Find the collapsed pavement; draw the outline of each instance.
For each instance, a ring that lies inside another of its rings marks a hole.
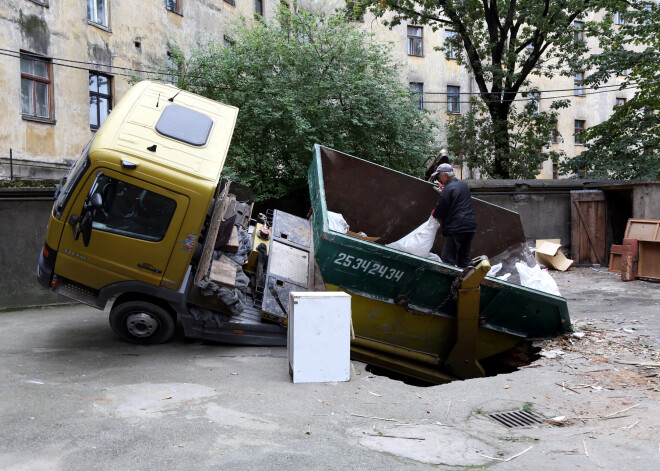
[[[0,398],[3,439],[0,445],[0,466],[4,469],[207,469],[211,468],[234,469],[427,469],[431,463],[441,469],[492,467],[499,469],[553,469],[568,467],[591,469],[655,469],[660,461],[657,432],[660,422],[658,363],[660,285],[642,281],[626,283],[604,269],[581,268],[552,273],[568,303],[577,332],[586,334],[580,339],[571,335],[536,344],[551,355],[511,373],[429,387],[417,387],[367,372],[363,363],[353,362],[357,374],[349,382],[291,384],[285,347],[237,347],[186,341],[180,334],[169,345],[139,346],[122,343],[107,329],[105,316],[85,306],[6,312],[0,314],[0,373],[5,378]],[[494,412],[526,410],[557,423],[509,429],[488,417]]]

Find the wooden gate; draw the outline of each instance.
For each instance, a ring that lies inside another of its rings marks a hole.
[[[571,191],[571,253],[576,265],[600,264],[607,267],[606,226],[606,204],[603,190],[581,190],[579,191]]]

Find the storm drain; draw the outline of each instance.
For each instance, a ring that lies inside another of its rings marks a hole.
[[[543,418],[533,413],[520,410],[516,411],[494,413],[487,415],[492,419],[498,423],[507,427],[508,428],[515,428],[526,427],[535,425],[544,424]]]

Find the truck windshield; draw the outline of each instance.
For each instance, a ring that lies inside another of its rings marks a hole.
[[[90,141],[83,150],[80,157],[78,159],[71,167],[69,171],[60,184],[56,193],[56,201],[54,211],[54,216],[58,219],[61,217],[63,210],[67,203],[74,189],[90,164],[89,151],[92,141],[91,139]]]

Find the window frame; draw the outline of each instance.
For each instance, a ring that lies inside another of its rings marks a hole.
[[[263,17],[265,8],[264,1],[265,0],[254,0],[254,13]]]
[[[583,42],[586,40],[586,36],[584,26],[584,21],[574,20],[573,24],[574,30],[574,38],[575,42]]]
[[[616,11],[614,15],[613,22],[616,25],[623,25],[627,24],[627,22],[625,18],[625,12]]]
[[[236,5],[236,1],[234,0],[224,0],[224,2],[230,5],[235,7]]]
[[[47,78],[23,72],[19,67],[21,83],[21,113],[23,119],[40,121],[45,122],[54,122],[53,76],[52,65],[52,59],[24,51],[20,51],[20,60],[40,61],[46,64]],[[42,83],[46,84],[47,96],[47,102],[48,116],[38,116],[37,109],[36,82]],[[31,88],[33,103],[32,114],[27,114],[23,112],[23,101],[22,86],[23,80],[27,80],[31,81]]]
[[[456,37],[459,35],[456,31],[445,29],[444,32],[444,42],[449,45],[445,47],[445,58],[449,60],[458,60],[458,47],[451,43],[451,39],[448,40],[448,38]]]
[[[183,0],[165,0],[165,7],[167,11],[183,16],[183,9],[182,11],[183,4]],[[170,9],[170,2],[173,2],[174,5]]]
[[[107,110],[107,114],[101,122],[100,107],[98,101],[96,105],[97,125],[92,124],[90,119],[90,130],[95,131],[99,129],[105,120],[112,110],[113,102],[112,85],[113,87],[113,77],[109,75],[95,71],[89,71],[90,78],[93,75],[98,76],[102,76],[108,79],[107,83],[108,93],[106,94],[98,91],[98,78],[97,81],[97,91],[93,92],[90,87],[89,89],[90,99],[90,108],[91,106],[91,97],[94,96],[107,99],[108,106]]]
[[[574,76],[574,96],[580,97],[584,97],[586,95],[584,85],[585,75],[585,71],[576,72]],[[579,74],[582,78],[577,78]]]
[[[559,139],[560,135],[558,127],[558,123],[555,123],[555,125],[551,132],[551,144],[559,144]]]
[[[364,9],[359,10],[361,11],[356,12],[356,5],[358,2],[348,0],[346,3],[344,11],[345,12],[345,16],[349,22],[357,22],[364,23],[364,17],[365,13]]]
[[[622,106],[626,104],[627,100],[625,97],[616,97],[615,100],[615,107],[617,107]]]
[[[98,13],[96,10],[97,5],[95,0],[87,0],[88,14],[87,16],[88,22],[95,26],[99,27],[103,29],[109,29],[109,0],[102,0],[104,3],[104,23],[96,21],[95,19],[90,18],[90,4],[96,13],[96,19],[98,19]]]
[[[460,91],[461,86],[447,85],[447,114],[461,114]],[[456,90],[454,91],[450,91],[450,88]]]
[[[536,105],[534,114],[538,114],[541,112],[540,108],[541,92],[539,91],[530,91],[532,92],[528,92],[528,97],[529,101],[535,103]]]
[[[423,32],[423,27],[414,25],[407,25],[407,50],[408,56],[417,57],[424,57],[424,53],[423,40],[424,37]],[[410,34],[412,28],[413,29],[420,32],[419,36]],[[415,44],[419,42],[419,54],[415,54]]]
[[[586,120],[580,120],[576,119],[574,122],[574,145],[579,145],[584,146],[586,142],[584,138],[584,133],[586,130]],[[581,127],[577,124],[581,122]]]
[[[425,105],[424,100],[424,83],[422,82],[409,82],[409,86],[410,90],[414,93],[417,93],[419,96],[419,104],[418,109],[423,110]]]

